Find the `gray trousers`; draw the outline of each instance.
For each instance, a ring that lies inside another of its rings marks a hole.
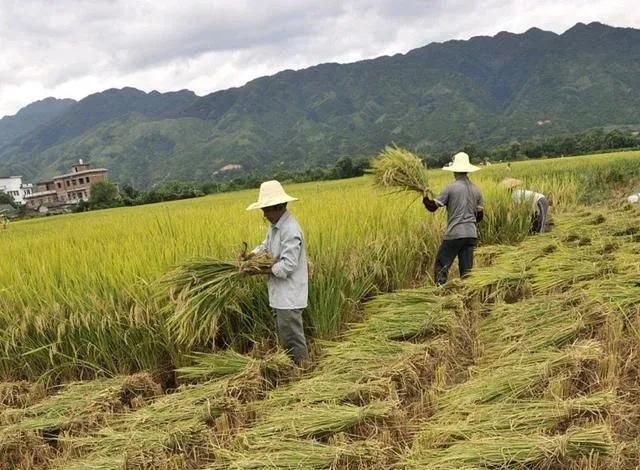
[[[530,230],[530,233],[544,233],[547,222],[547,215],[549,207],[548,200],[542,196],[537,203],[536,207],[536,211],[532,218],[532,222]]]
[[[276,314],[278,338],[280,344],[295,363],[299,365],[307,355],[307,349],[303,326],[303,322],[302,315],[303,309],[275,309]]]

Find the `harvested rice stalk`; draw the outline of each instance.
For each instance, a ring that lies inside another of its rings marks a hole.
[[[492,314],[483,324],[479,339],[484,346],[482,363],[486,364],[518,351],[522,353],[538,351],[551,347],[561,347],[577,339],[580,334],[602,324],[606,318],[606,312],[595,303],[581,303],[581,296],[570,299],[559,297],[535,298],[514,304],[499,304],[493,309]]]
[[[415,469],[451,470],[465,468],[520,468],[532,466],[541,466],[559,465],[562,461],[578,459],[592,454],[608,455],[614,452],[610,428],[603,426],[595,426],[590,428],[576,428],[568,430],[565,434],[552,436],[540,435],[526,435],[517,433],[501,434],[475,438],[455,444],[443,450],[417,450],[406,459],[404,468]]]
[[[195,361],[194,365],[180,368],[176,370],[180,378],[187,381],[212,379],[219,378],[239,373],[252,361],[251,357],[237,353],[231,350],[227,350],[219,353],[195,353],[191,358]]]
[[[368,421],[375,421],[387,418],[397,409],[398,403],[377,401],[364,406],[328,404],[318,404],[311,406],[303,406],[288,408],[285,414],[283,410],[277,409],[244,434],[248,439],[276,438],[280,436],[291,438],[320,438],[351,429],[358,425]]]
[[[528,271],[530,266],[524,261],[516,257],[512,257],[489,267],[474,269],[466,280],[466,284],[470,295],[479,295],[483,302],[505,300],[510,302],[517,300],[526,296],[530,290],[529,283],[530,275]]]
[[[413,445],[420,449],[446,447],[456,442],[491,435],[508,434],[514,432],[529,434],[541,433],[550,431],[561,423],[580,417],[598,417],[608,413],[618,401],[613,390],[582,397],[564,400],[533,400],[477,405],[457,413],[444,413],[440,418],[423,423],[420,427],[420,432]]]
[[[438,400],[438,405],[441,410],[450,412],[470,407],[477,404],[488,403],[503,400],[512,400],[526,398],[534,395],[539,385],[544,383],[551,377],[565,370],[580,367],[585,361],[596,360],[602,356],[602,349],[599,343],[595,341],[586,341],[561,350],[552,350],[529,353],[522,353],[518,352],[502,358],[477,371],[474,377],[469,380],[454,387],[442,395]]]
[[[75,439],[65,444],[88,456],[74,462],[75,468],[89,468],[93,461],[100,460],[111,466],[116,461],[120,466],[126,458],[139,463],[151,459],[163,461],[181,453],[197,453],[202,451],[210,427],[217,427],[222,417],[240,414],[244,402],[263,396],[266,390],[274,386],[277,380],[294,366],[282,351],[262,359],[250,359],[239,373],[196,385],[183,386],[174,393],[164,396],[152,403],[131,413],[119,415],[110,421],[109,425],[83,439]],[[121,468],[155,468],[149,466]]]
[[[445,301],[440,297],[436,296],[433,288],[410,291],[403,291],[393,294],[382,296],[371,301],[366,308],[370,316],[363,322],[352,325],[346,337],[351,338],[361,338],[365,335],[386,340],[408,340],[429,335],[435,335],[449,331],[453,312],[445,307]]]
[[[423,195],[429,191],[429,187],[426,169],[421,159],[407,150],[397,147],[387,146],[383,152],[372,162],[372,167],[374,171],[374,177],[376,185],[385,188],[398,188],[399,191],[415,191]]]
[[[390,377],[363,381],[361,374],[355,373],[349,375],[332,373],[328,371],[308,377],[301,381],[294,382],[284,387],[279,387],[270,392],[267,398],[258,405],[263,412],[287,406],[300,405],[311,405],[319,403],[339,404],[348,403],[359,405],[375,400],[389,399],[395,397],[395,389]]]
[[[383,342],[378,339],[364,336],[351,341],[335,342],[336,343],[322,342],[326,347],[325,357],[319,367],[319,371],[345,374],[358,373],[363,377],[381,377],[386,375],[386,371],[392,369],[400,363],[418,354],[428,355],[428,346],[421,344],[416,344],[404,342]]]
[[[243,261],[235,262],[228,262],[210,258],[193,259],[165,275],[160,281],[162,296],[169,289],[171,300],[169,310],[168,327],[180,343],[190,346],[216,339],[220,330],[225,322],[227,316],[243,316],[242,304],[249,302],[255,282],[242,271],[246,270],[259,272],[271,267],[273,258],[267,253],[263,253]]]
[[[535,293],[545,293],[555,291],[562,291],[581,281],[604,278],[615,272],[615,267],[611,262],[603,260],[601,255],[588,255],[584,253],[577,254],[574,249],[562,249],[539,261],[530,269],[531,277],[530,282]]]
[[[224,449],[217,449],[214,462],[203,470],[212,470],[291,469],[321,469],[336,468],[342,460],[353,464],[371,462],[376,462],[386,449],[381,443],[374,441],[351,443],[338,446],[325,444],[312,440],[302,440],[277,438],[261,440],[253,442],[245,449],[238,451],[231,451]]]
[[[14,424],[2,430],[29,431],[35,431],[48,429],[65,430],[84,429],[103,422],[117,413],[140,407],[148,401],[161,395],[162,391],[159,384],[154,381],[150,374],[142,373],[130,376],[107,379],[98,379],[86,382],[80,382],[68,384],[58,393],[30,407],[19,410],[11,410],[10,414],[6,413],[2,415],[3,419]]]

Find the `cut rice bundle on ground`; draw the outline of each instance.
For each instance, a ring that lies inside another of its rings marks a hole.
[[[466,410],[461,410],[457,413],[443,413],[422,424],[419,433],[414,442],[415,447],[423,449],[449,446],[457,442],[490,435],[508,434],[514,432],[529,434],[548,432],[560,425],[580,417],[603,418],[618,401],[614,391],[599,392],[589,396],[563,400],[532,400],[476,405]]]
[[[25,409],[7,410],[0,415],[1,421],[12,423],[11,429],[26,431],[53,430],[66,430],[90,428],[102,422],[114,414],[137,408],[162,394],[160,386],[150,374],[140,373],[132,376],[109,379],[97,379],[92,381],[72,383],[65,386],[61,391],[34,405]]]
[[[375,184],[384,188],[394,188],[401,191],[415,191],[421,194],[426,194],[429,189],[428,179],[425,167],[421,159],[407,150],[400,148],[387,146],[383,152],[372,162]]]
[[[607,315],[606,311],[594,303],[580,303],[582,298],[569,299],[562,297],[535,298],[514,304],[498,304],[484,323],[479,339],[483,347],[482,363],[487,364],[500,358],[515,352],[538,351],[551,347],[561,347],[576,340],[582,334],[603,324]]]
[[[437,400],[439,409],[450,412],[471,407],[477,404],[489,403],[505,400],[523,399],[534,396],[536,392],[540,393],[540,386],[545,384],[551,377],[565,371],[581,367],[584,362],[599,359],[602,355],[602,348],[600,344],[594,341],[586,341],[561,350],[553,350],[531,353],[514,353],[476,371],[471,379],[448,390]]]
[[[570,460],[574,460],[594,454],[605,456],[613,453],[613,441],[610,429],[605,426],[595,426],[590,428],[578,428],[570,429],[564,434],[548,436],[544,435],[526,435],[515,433],[473,438],[453,445],[443,450],[415,450],[405,461],[406,469],[419,469],[448,470],[474,468],[529,468],[533,466],[541,466],[560,465]]]
[[[243,449],[231,451],[220,449],[215,457],[215,461],[203,470],[232,470],[271,469],[275,470],[347,468],[340,465],[347,462],[357,467],[359,461],[362,465],[378,461],[386,449],[376,441],[351,443],[340,445],[323,444],[314,440],[281,439],[269,439],[253,442]]]
[[[292,373],[293,364],[286,354],[282,351],[259,358],[254,358],[250,356],[241,354],[231,350],[227,350],[217,353],[196,353],[192,358],[195,364],[177,369],[176,371],[182,380],[189,381],[210,380],[240,374],[256,373],[267,380],[276,380]]]
[[[403,341],[430,336],[435,336],[449,331],[453,314],[452,310],[445,308],[443,299],[436,296],[433,290],[429,289],[411,293],[403,292],[385,296],[372,302],[366,307],[371,316],[361,323],[352,325],[346,336],[348,338],[360,338],[364,336],[376,337],[382,340],[394,340]]]
[[[352,429],[358,425],[371,421],[379,421],[389,417],[398,409],[398,403],[377,401],[363,406],[344,404],[318,404],[310,406],[302,406],[287,408],[286,413],[281,410],[276,410],[269,416],[265,417],[257,424],[245,433],[246,438],[251,439],[271,438],[281,436],[292,438],[320,438]]]
[[[128,460],[128,468],[135,469],[155,468],[146,465],[152,460],[172,462],[178,454],[199,455],[206,453],[207,437],[211,429],[229,433],[230,419],[244,419],[241,414],[253,412],[243,406],[247,401],[262,398],[267,390],[275,386],[278,380],[291,372],[293,364],[282,351],[261,359],[244,360],[234,357],[234,361],[245,362],[243,368],[220,379],[194,385],[183,386],[174,393],[163,397],[150,404],[131,413],[115,416],[107,426],[83,439],[71,439],[64,443],[77,454],[86,455],[72,463],[79,468],[88,468],[92,461],[101,459],[107,465]]]
[[[137,374],[132,376],[109,379],[98,379],[86,382],[73,383],[66,386],[57,394],[51,396],[35,405],[22,409],[5,410],[2,415],[2,421],[8,424],[0,428],[0,468],[30,468],[26,463],[14,466],[15,462],[26,462],[30,460],[45,462],[66,450],[63,441],[72,436],[81,436],[116,418],[116,413],[123,413],[142,406],[163,393],[160,387],[149,374]]]
[[[530,282],[534,293],[545,293],[563,291],[581,281],[605,278],[615,273],[615,266],[609,261],[603,260],[602,255],[587,255],[583,253],[577,257],[574,250],[563,249],[538,262],[530,269],[531,277]]]
[[[259,404],[260,409],[269,410],[297,404],[304,405],[311,405],[319,403],[327,403],[334,404],[349,403],[359,405],[376,400],[382,400],[395,397],[395,389],[390,377],[368,380],[362,378],[361,374],[354,373],[350,375],[322,372],[283,387],[279,387],[270,392],[266,399]]]

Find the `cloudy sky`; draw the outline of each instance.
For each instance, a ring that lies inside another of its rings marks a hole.
[[[286,69],[297,69],[323,62],[347,62],[405,51],[433,42],[495,34],[501,31],[522,32],[533,26],[561,33],[577,22],[598,21],[615,26],[640,27],[639,0],[251,0],[0,0],[0,116],[12,114],[28,103],[50,96],[79,99],[91,93],[113,87],[133,86],[146,91],[167,91],[188,88],[201,95],[217,90],[241,85],[254,78]]]

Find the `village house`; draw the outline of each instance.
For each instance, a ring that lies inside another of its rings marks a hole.
[[[7,194],[12,197],[15,203],[22,205],[25,203],[24,198],[31,195],[33,191],[33,185],[24,183],[23,184],[21,176],[13,176],[1,177],[0,175],[0,191]]]
[[[70,173],[57,176],[50,180],[37,183],[37,191],[25,198],[27,207],[38,210],[41,206],[56,204],[76,204],[82,201],[88,201],[90,197],[91,185],[96,182],[106,180],[107,176],[108,170],[103,168],[91,168],[91,163],[84,163],[82,159],[77,164],[73,165]]]

